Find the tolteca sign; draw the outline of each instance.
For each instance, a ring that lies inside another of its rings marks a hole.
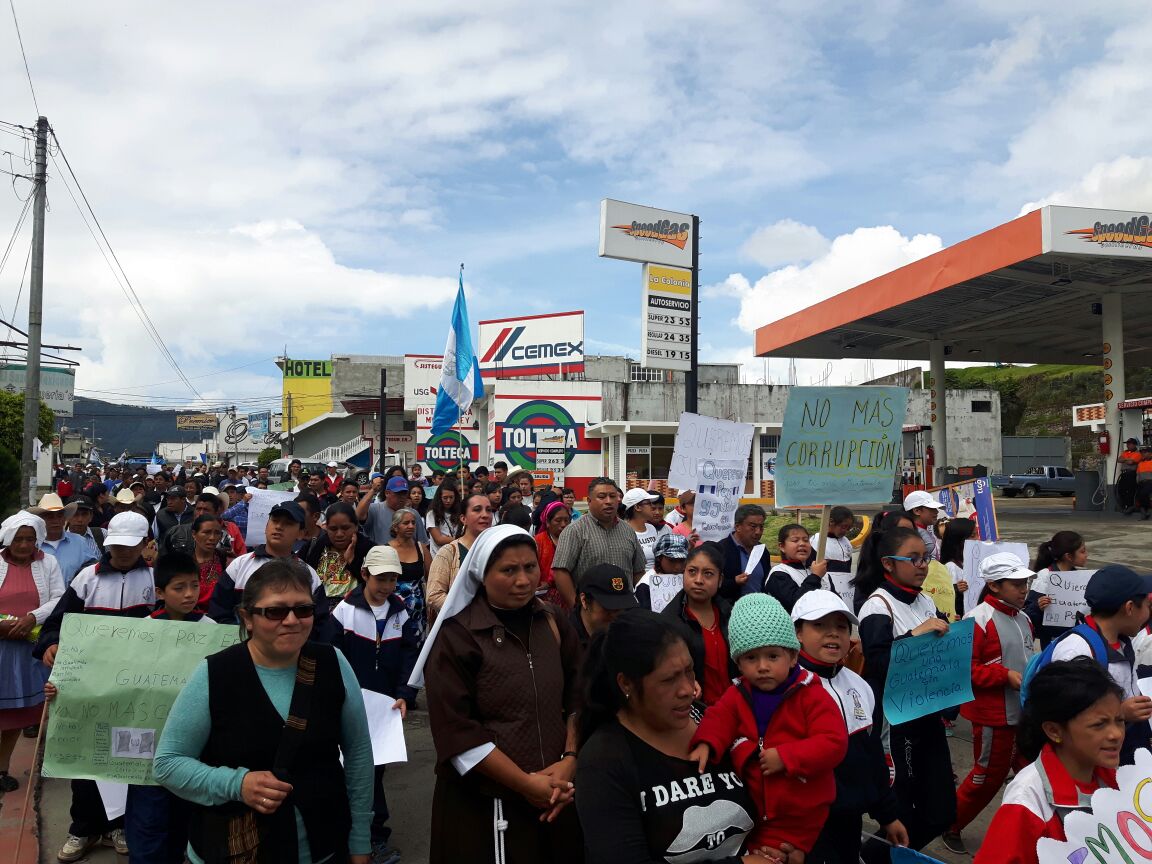
[[[686,214],[661,210],[611,199],[603,199],[601,205],[599,256],[645,263],[663,264],[675,267],[691,268],[693,263],[693,216]]]
[[[479,321],[479,352],[481,373],[484,378],[510,378],[584,371],[585,353],[584,349],[583,310],[542,315]]]

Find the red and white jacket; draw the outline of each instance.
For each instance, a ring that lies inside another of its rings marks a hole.
[[[1005,791],[1002,804],[996,812],[973,864],[1038,864],[1037,843],[1042,837],[1065,841],[1064,820],[1071,811],[1090,808],[1091,794],[1099,788],[1117,788],[1116,771],[1097,767],[1092,784],[1079,785],[1067,772],[1050,746],[1046,744],[1039,758],[1016,775]]]
[[[728,688],[720,700],[706,710],[691,744],[708,743],[714,760],[729,751],[733,765],[743,779],[756,806],[760,820],[747,841],[747,848],[778,847],[784,841],[807,853],[815,843],[837,793],[834,771],[848,752],[848,734],[842,714],[816,674],[802,668],[771,718],[762,738],[758,735],[749,686],[743,678]],[[776,748],[785,769],[765,778],[759,762],[761,750]]]
[[[960,707],[961,714],[971,722],[986,726],[1016,726],[1020,716],[1020,692],[1007,686],[1009,671],[1023,674],[1034,651],[1034,639],[1031,620],[1018,609],[989,595],[977,607],[965,615],[965,619],[973,619],[975,623],[972,663],[973,700]]]

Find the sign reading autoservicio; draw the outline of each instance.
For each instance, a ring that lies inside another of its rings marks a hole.
[[[483,321],[479,321],[479,352],[481,373],[484,378],[508,378],[560,373],[564,371],[583,372],[585,367],[583,310],[542,315]]]
[[[694,319],[692,295],[692,270],[653,264],[645,264],[643,269],[641,365],[645,367],[689,371],[691,367],[692,326]]]
[[[790,391],[784,417],[775,473],[776,505],[783,506],[872,503],[890,500],[897,471],[901,463],[902,428],[906,413],[909,389],[897,387],[792,387]]]
[[[693,263],[693,216],[686,214],[661,210],[611,199],[602,199],[599,256],[645,263],[665,264],[674,267],[690,268]]]

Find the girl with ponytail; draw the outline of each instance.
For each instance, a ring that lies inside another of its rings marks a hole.
[[[1081,535],[1073,531],[1059,531],[1049,540],[1040,545],[1032,569],[1037,573],[1025,602],[1024,611],[1028,616],[1043,648],[1067,629],[1043,624],[1044,610],[1052,602],[1048,595],[1050,574],[1054,571],[1066,571],[1084,569],[1089,552]]]

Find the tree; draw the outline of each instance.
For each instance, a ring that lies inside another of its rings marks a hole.
[[[0,391],[0,449],[5,450],[19,461],[22,453],[24,412],[24,394]],[[41,400],[37,435],[44,444],[48,444],[52,438],[55,415]]]
[[[258,456],[257,463],[259,467],[268,467],[270,463],[281,456],[281,451],[279,447],[268,447],[261,450]]]

